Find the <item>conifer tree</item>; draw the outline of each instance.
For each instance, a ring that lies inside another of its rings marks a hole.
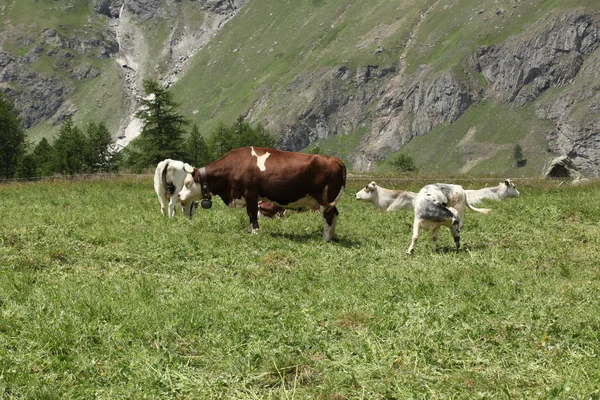
[[[74,125],[70,116],[62,124],[53,147],[53,155],[52,166],[53,171],[63,174],[77,174],[84,171],[85,161],[85,136],[78,127]]]
[[[42,138],[38,143],[34,149],[32,154],[34,158],[37,172],[37,176],[49,176],[53,174],[53,149],[52,147],[46,138]]]
[[[198,126],[194,124],[191,131],[190,135],[187,140],[186,147],[188,153],[187,156],[187,161],[194,166],[202,166],[207,164],[211,161],[208,147],[207,143],[200,133]]]
[[[173,99],[172,93],[161,87],[156,80],[147,79],[143,81],[143,86],[146,97],[141,102],[140,110],[135,114],[142,122],[143,126],[140,136],[134,140],[134,145],[131,151],[140,152],[131,158],[137,163],[136,167],[141,168],[154,165],[166,158],[181,159],[185,154],[183,145],[185,128],[188,124],[187,120],[175,110],[179,105]]]
[[[0,178],[12,178],[15,173],[17,164],[19,160],[25,153],[25,133],[21,126],[17,112],[12,101],[0,92]]]
[[[97,124],[94,122],[89,122],[85,127],[86,146],[85,153],[85,159],[86,169],[90,172],[110,172],[115,170],[115,158],[117,154],[114,141],[109,131],[104,123]]]
[[[210,145],[213,155],[212,159],[214,160],[219,158],[228,152],[236,148],[235,138],[232,134],[232,130],[221,120],[218,123],[213,132],[211,136]]]

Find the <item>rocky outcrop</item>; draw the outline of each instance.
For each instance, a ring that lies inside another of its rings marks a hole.
[[[482,49],[475,54],[473,66],[484,75],[488,83],[485,93],[486,97],[496,98],[503,102],[513,102],[521,105],[537,100],[544,91],[550,88],[564,87],[563,92],[554,102],[537,101],[536,116],[555,122],[555,129],[546,136],[550,149],[556,154],[567,155],[578,169],[589,175],[600,175],[600,87],[598,83],[600,78],[600,15],[582,10],[573,10],[564,13],[548,14],[538,29],[511,38],[503,44]]]
[[[26,33],[7,24],[2,36],[21,47],[33,47],[23,56],[18,57],[5,51],[0,51],[0,90],[14,99],[24,127],[29,128],[44,120],[59,124],[67,117],[77,113],[77,106],[69,101],[76,89],[76,82],[84,82],[97,78],[102,72],[93,66],[93,58],[114,58],[122,68],[122,85],[128,96],[122,108],[132,114],[135,110],[140,93],[142,80],[149,68],[154,68],[160,57],[168,69],[158,78],[167,86],[175,82],[193,56],[243,4],[246,0],[204,0],[192,2],[198,11],[205,14],[204,22],[198,30],[188,29],[179,14],[178,0],[95,0],[91,7],[95,15],[91,15],[88,22],[96,18],[104,19],[109,23],[89,23],[84,30],[62,35],[56,28],[45,27],[37,33],[33,30]],[[167,20],[172,21],[172,27],[167,46],[160,54],[149,54],[149,48],[142,25],[157,23]],[[37,72],[32,65],[43,56],[51,58],[54,74]],[[122,136],[131,122],[127,115],[118,134]],[[139,134],[139,129],[129,129],[130,137]]]
[[[584,10],[572,10],[561,13],[550,13],[531,30],[512,37],[503,43],[481,48],[465,61],[465,68],[482,74],[487,82],[486,88],[469,82],[461,82],[449,72],[433,74],[425,69],[411,76],[401,74],[390,81],[385,88],[374,115],[372,131],[364,137],[360,151],[355,154],[353,159],[355,168],[362,170],[370,169],[376,161],[399,149],[414,137],[426,134],[442,122],[455,122],[468,107],[484,98],[492,98],[504,103],[515,103],[521,105],[538,100],[541,94],[549,88],[569,86],[568,90],[554,102],[537,104],[537,117],[555,121],[555,130],[547,134],[550,149],[559,154],[567,154],[579,169],[594,175],[600,175],[600,87],[599,83],[600,59],[600,17],[595,13]]]
[[[13,98],[16,107],[20,112],[21,121],[24,128],[29,128],[43,120],[49,120],[55,123],[61,123],[65,117],[73,114],[76,108],[73,104],[63,107],[67,100],[75,91],[74,81],[84,81],[92,79],[98,76],[100,72],[89,63],[81,60],[88,58],[101,58],[106,57],[106,53],[112,54],[119,48],[108,31],[91,31],[87,34],[78,32],[69,37],[59,34],[55,29],[44,29],[37,35],[33,33],[20,37],[19,41],[32,48],[26,54],[20,57],[16,57],[6,52],[0,52],[0,87],[4,93]],[[51,74],[37,72],[33,64],[43,56],[50,57],[53,61],[52,67],[57,73]],[[69,76],[72,80],[66,79],[60,75]]]
[[[472,66],[486,78],[488,85],[485,92],[486,97],[497,98],[504,102],[515,102],[521,104],[533,101],[548,88],[562,86],[571,82],[577,75],[584,59],[596,50],[600,44],[600,24],[594,16],[579,10],[574,10],[561,14],[548,14],[540,28],[533,32],[529,32],[509,38],[505,43],[480,49],[473,57]]]
[[[127,97],[124,106],[128,114],[123,120],[119,130],[117,144],[124,147],[140,133],[140,123],[134,116],[140,98],[143,78],[159,73],[158,81],[168,88],[177,81],[193,57],[239,9],[247,0],[205,0],[190,3],[205,15],[200,28],[190,29],[181,15],[177,0],[146,0],[132,1],[114,0],[108,9],[113,10],[120,3],[119,15],[113,19],[111,25],[116,35],[120,50],[116,55],[116,60],[123,68],[121,77]],[[166,45],[159,54],[149,52],[151,47],[146,38],[147,26],[166,20],[172,24]],[[157,71],[158,64],[166,65],[166,70]]]
[[[572,160],[566,156],[561,156],[553,159],[544,174],[544,177],[551,178],[578,178],[580,175]]]
[[[366,170],[371,169],[376,161],[386,157],[392,152],[398,149],[415,137],[427,134],[437,125],[444,122],[455,122],[478,98],[478,91],[459,81],[449,72],[443,72],[436,75],[425,69],[413,76],[399,76],[391,80],[385,87],[384,94],[378,103],[373,120],[372,132],[364,138],[361,147],[361,152],[353,157],[354,167],[359,170]]]
[[[287,89],[289,93],[295,95],[298,91],[302,92],[305,108],[293,118],[299,122],[290,124],[284,129],[279,141],[279,145],[287,150],[298,151],[321,139],[326,139],[338,134],[354,133],[367,119],[364,111],[373,103],[385,77],[395,71],[395,66],[383,67],[370,65],[366,67],[360,67],[353,71],[346,67],[326,71],[321,77],[315,75],[300,77]]]

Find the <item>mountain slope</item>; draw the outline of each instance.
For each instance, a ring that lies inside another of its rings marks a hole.
[[[551,157],[567,153],[587,175],[600,175],[599,27],[598,2],[590,0],[493,1],[373,0],[366,2],[335,1],[249,0],[244,1],[98,0],[89,5],[84,0],[41,0],[40,9],[52,10],[52,18],[39,22],[41,15],[25,16],[16,1],[4,6],[0,58],[0,85],[19,100],[33,140],[53,131],[48,125],[72,113],[79,120],[107,120],[117,136],[134,136],[140,128],[132,118],[142,78],[155,78],[171,87],[183,113],[207,135],[220,120],[230,122],[241,114],[253,122],[261,121],[280,138],[280,146],[297,151],[315,145],[346,160],[355,170],[390,168],[386,161],[399,153],[410,154],[422,170],[507,174],[513,176],[538,175]],[[30,93],[44,81],[44,92],[61,92],[52,96],[54,107],[41,113],[39,97]],[[522,147],[528,163],[517,170],[511,154],[517,143]],[[37,77],[28,79],[23,71],[36,70]],[[57,46],[56,36],[70,45]],[[72,43],[91,43],[88,47]]]

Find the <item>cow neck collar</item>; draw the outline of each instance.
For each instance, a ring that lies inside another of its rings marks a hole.
[[[199,169],[202,198],[210,200],[211,198],[211,194],[209,189],[208,188],[207,176],[205,167],[203,167]]]

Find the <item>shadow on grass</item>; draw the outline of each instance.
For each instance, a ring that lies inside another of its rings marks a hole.
[[[316,231],[312,232],[298,233],[276,232],[270,232],[269,234],[271,237],[289,240],[300,243],[318,243],[323,242],[322,233],[321,231]],[[362,242],[348,238],[350,237],[336,235],[336,237],[330,242],[334,245],[339,246],[346,248],[355,248],[360,246]]]

